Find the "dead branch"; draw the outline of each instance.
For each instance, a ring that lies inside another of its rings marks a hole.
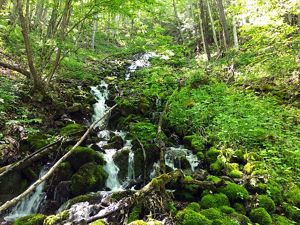
[[[30,78],[31,74],[30,72],[20,67],[16,66],[3,62],[0,61],[0,67],[1,67],[15,71],[23,75],[28,78]]]
[[[27,195],[36,189],[39,185],[40,184],[45,181],[52,175],[62,162],[66,160],[74,151],[85,139],[95,126],[101,121],[107,117],[107,115],[118,105],[115,105],[108,110],[107,110],[103,116],[91,124],[90,126],[76,144],[63,156],[53,165],[47,173],[35,182],[26,190],[18,196],[9,201],[8,201],[4,204],[0,206],[0,213],[16,204],[21,200]]]

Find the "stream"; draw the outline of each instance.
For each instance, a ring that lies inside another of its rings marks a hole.
[[[128,184],[137,179],[134,167],[135,153],[133,149],[132,140],[128,139],[126,131],[118,130],[107,130],[108,120],[106,120],[97,125],[97,130],[99,130],[97,134],[99,140],[96,144],[102,151],[101,153],[106,162],[104,168],[108,175],[106,182],[106,189],[109,191],[100,191],[96,193],[101,197],[103,202],[108,201],[107,198],[114,192],[127,190]],[[194,171],[198,165],[199,167],[199,162],[196,156],[192,154],[192,151],[180,145],[174,144],[174,146],[167,147],[165,158],[166,164],[171,170],[181,169],[183,164],[188,164],[189,170]],[[39,212],[41,203],[42,203],[45,197],[44,189],[45,185],[44,183],[37,187],[35,192],[30,195],[22,201],[15,207],[11,211],[5,218],[6,221],[13,221],[18,218],[31,214]],[[92,122],[102,117],[109,107],[106,103],[109,97],[109,86],[103,79],[98,86],[91,87],[91,92],[94,96],[96,100],[94,107],[94,112],[91,120]],[[69,222],[77,222],[88,218],[91,214],[95,214],[95,209],[96,205],[91,204],[88,202],[81,202],[73,205],[70,209]],[[139,69],[151,66],[149,59],[159,56],[155,53],[145,53],[132,61],[132,63],[128,68],[124,79],[129,80],[132,73]],[[120,169],[115,162],[116,155],[122,151],[128,151],[128,165],[126,179],[119,180]],[[113,136],[123,139],[123,144],[121,148],[103,148],[108,145],[109,141]],[[156,172],[160,162],[153,162],[153,167],[148,178],[150,179],[156,176]],[[47,172],[48,167],[45,166],[40,173],[40,177]],[[97,215],[105,214],[108,208],[98,211]],[[108,209],[113,209],[117,203],[111,203]],[[129,187],[134,190],[136,186]],[[64,223],[68,225],[72,223]]]

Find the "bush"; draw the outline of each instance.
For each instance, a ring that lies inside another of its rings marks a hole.
[[[264,208],[255,208],[257,209],[252,209],[249,215],[250,218],[252,222],[257,223],[263,225],[272,225],[272,219],[270,215],[268,213]]]
[[[201,207],[205,209],[210,208],[216,208],[226,205],[224,206],[229,206],[229,202],[228,197],[224,194],[221,193],[217,194],[210,194],[203,196],[200,202]]]
[[[240,185],[234,183],[228,182],[226,186],[222,188],[221,188],[220,192],[225,194],[229,199],[232,202],[239,201],[243,201],[249,199],[249,197],[250,197],[248,192],[247,189]]]

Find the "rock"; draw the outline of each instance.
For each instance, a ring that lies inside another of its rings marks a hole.
[[[80,134],[86,130],[87,129],[83,126],[79,124],[75,123],[70,123],[72,124],[68,124],[60,130],[60,134],[63,136],[68,136],[76,134],[80,133],[78,134]]]
[[[63,204],[65,202],[70,199],[71,195],[70,184],[71,186],[71,181],[61,181],[56,187],[54,193],[54,202],[55,200],[58,204],[59,205]]]
[[[46,216],[41,214],[34,214],[30,215],[20,218],[15,221],[13,225],[43,225],[44,219],[45,221]]]
[[[116,135],[114,136],[109,140],[108,144],[103,147],[105,149],[121,149],[123,146],[124,142],[122,138],[122,137]]]
[[[105,187],[105,183],[108,176],[101,165],[97,165],[96,163],[92,162],[90,163],[85,164],[72,176],[71,181],[71,191],[74,196],[87,193],[87,192],[96,191],[100,190]]]
[[[193,175],[193,178],[197,180],[205,180],[208,176],[209,175],[207,171],[202,169],[197,170]]]
[[[55,213],[59,207],[59,205],[56,201],[52,200],[44,200],[39,209],[39,212],[46,215],[50,215]]]
[[[83,165],[90,162],[95,162],[96,164],[103,165],[105,164],[105,161],[100,153],[90,148],[86,147],[77,147],[72,155],[69,157],[68,162],[70,162],[71,165],[74,170],[77,170]]]
[[[119,169],[118,177],[120,181],[125,181],[127,177],[128,173],[128,166],[129,150],[127,149],[123,149],[118,151],[117,152],[114,156],[113,160],[120,170]]]

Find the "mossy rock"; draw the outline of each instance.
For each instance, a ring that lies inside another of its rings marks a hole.
[[[58,214],[56,215],[51,215],[46,218],[45,219],[43,225],[56,225],[63,224],[61,223],[69,218],[69,212],[67,211],[63,211]]]
[[[222,212],[221,213],[218,209],[214,208],[208,208],[210,209],[205,209],[200,211],[200,214],[204,215],[207,219],[212,220],[221,219],[223,215]]]
[[[70,123],[72,124],[69,124],[64,127],[60,130],[60,135],[64,136],[68,136],[80,133],[85,131],[86,128],[83,126],[79,124],[75,123]]]
[[[225,194],[229,199],[231,202],[242,201],[248,200],[250,196],[246,188],[242,186],[231,182],[227,182],[226,186],[220,189],[220,192]]]
[[[269,197],[265,195],[259,195],[257,198],[257,200],[258,206],[264,208],[269,213],[273,213],[275,209],[275,204],[273,200]]]
[[[200,204],[196,202],[191,202],[193,203],[188,204],[185,209],[189,209],[195,211],[196,212],[200,212],[201,206],[200,208]]]
[[[29,215],[18,219],[12,224],[15,225],[43,225],[44,221],[46,217],[45,215],[39,214],[31,214],[33,215]]]
[[[257,209],[252,209],[249,215],[249,219],[250,218],[252,222],[257,223],[261,225],[272,225],[272,219],[269,213],[263,208],[255,208]]]
[[[148,225],[148,223],[142,220],[135,220],[137,221],[133,221],[127,225]]]
[[[106,224],[103,220],[99,219],[101,220],[97,220],[89,224],[92,225],[105,225]]]
[[[251,224],[251,223],[250,219],[246,216],[242,214],[238,213],[233,213],[229,215],[230,217],[236,219],[234,220],[238,221],[238,224],[241,225],[247,225]]]
[[[237,170],[233,170],[229,172],[228,175],[229,177],[236,178],[242,178],[243,177],[243,173],[241,171]]]
[[[231,207],[227,206],[223,206],[219,207],[219,210],[224,213],[226,214],[230,214],[235,213],[235,209]]]
[[[88,147],[82,147],[80,146],[76,148],[69,158],[68,161],[71,165],[74,170],[77,170],[83,165],[90,162],[95,162],[96,164],[103,165],[105,164],[105,161],[100,153]]]
[[[72,194],[76,196],[77,195],[84,194],[88,192],[101,190],[105,185],[106,180],[108,176],[106,172],[104,171],[103,166],[97,164],[93,162],[84,165],[72,176],[71,181],[71,190]]]
[[[277,205],[281,204],[284,200],[283,199],[283,194],[282,194],[283,192],[282,187],[275,182],[274,181],[270,181],[267,185],[267,191],[269,195]]]
[[[228,206],[230,205],[228,197],[224,194],[220,193],[216,194],[210,194],[203,196],[200,202],[201,207],[205,209],[212,208],[217,208],[221,206]]]
[[[293,205],[298,207],[299,209],[300,207],[300,188],[297,186],[295,185],[291,187],[285,194],[285,198],[287,202]]]
[[[222,161],[218,159],[219,160],[217,160],[211,164],[210,165],[209,169],[212,174],[215,175],[222,175],[223,173],[224,165]]]
[[[28,136],[27,141],[29,143],[30,147],[34,149],[35,150],[37,150],[49,144],[50,142],[51,141],[47,138],[51,137],[51,136],[39,133],[38,134],[30,135]]]
[[[203,137],[196,134],[192,134],[194,135],[186,136],[184,137],[184,141],[188,142],[186,143],[188,144],[193,148],[194,152],[194,153],[203,152],[203,151],[205,147],[205,141]]]
[[[290,220],[284,216],[278,215],[274,214],[276,215],[273,215],[272,220],[273,218],[273,223],[276,225],[291,225],[296,224],[296,222],[291,220]]]
[[[234,202],[233,207],[235,210],[237,212],[244,215],[246,214],[246,209],[244,205],[240,203],[235,203]]]
[[[123,181],[127,179],[128,171],[128,165],[129,153],[130,153],[129,149],[124,148],[124,149],[117,151],[115,155],[114,154],[113,159],[115,163],[118,167],[119,168],[118,177],[120,181]]]
[[[206,153],[206,160],[209,162],[207,163],[212,163],[216,161],[220,153],[220,150],[217,149],[213,147],[209,149]]]
[[[283,203],[282,206],[286,216],[290,219],[295,221],[299,223],[300,223],[300,208],[297,207],[289,204],[287,203]]]
[[[55,185],[62,181],[65,181],[70,180],[73,174],[73,171],[71,165],[68,161],[61,163],[56,171],[54,172],[52,180],[52,185]]]
[[[208,219],[203,215],[201,215],[201,214],[189,209],[184,210],[180,211],[179,211],[176,216],[176,218],[177,224],[182,225],[211,225],[212,223],[212,221]]]
[[[222,219],[217,219],[212,222],[212,225],[236,225],[239,223],[235,220],[230,218],[225,216],[226,217],[220,218]]]
[[[207,177],[207,181],[210,181],[214,183],[215,184],[217,184],[221,182],[222,180],[222,179],[216,176],[213,176],[211,175]]]

